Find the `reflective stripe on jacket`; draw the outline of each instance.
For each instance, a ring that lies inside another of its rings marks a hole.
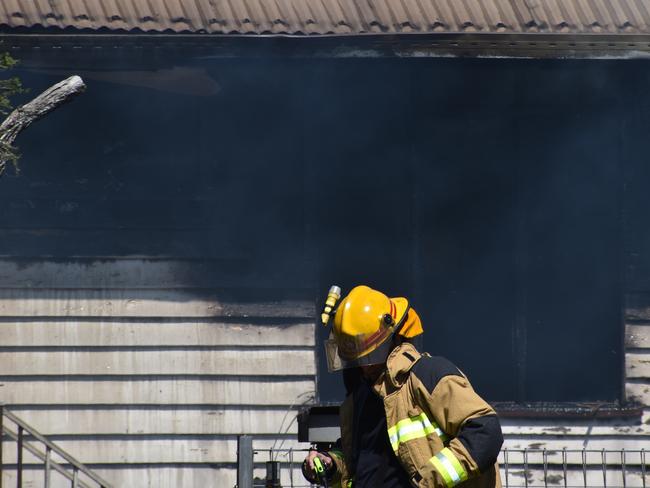
[[[387,433],[393,450],[415,487],[430,488],[451,488],[463,482],[462,488],[500,488],[501,484],[496,460],[503,440],[499,423],[494,410],[475,392],[462,372],[446,359],[419,353],[411,343],[403,343],[392,351],[387,361],[386,369],[372,387],[383,400],[387,423]],[[352,395],[348,395],[341,408],[341,451],[330,451],[337,468],[335,484],[347,488],[354,475],[354,467],[347,465],[346,460],[353,459],[351,448],[353,410]]]

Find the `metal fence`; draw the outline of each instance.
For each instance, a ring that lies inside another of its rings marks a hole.
[[[25,481],[24,476],[27,469],[32,473],[34,465],[42,465],[42,486],[48,488],[52,487],[52,472],[54,471],[67,480],[72,488],[111,488],[111,485],[56,445],[47,439],[28,424],[0,405],[0,488],[3,488],[3,474],[10,473],[15,480],[15,487],[20,488],[27,486],[34,486],[34,480]],[[5,452],[12,452],[7,447],[11,442],[15,442],[15,450],[11,454],[15,456],[11,459],[5,459]]]
[[[647,465],[648,451],[644,449],[636,450],[598,450],[582,449],[578,450],[518,449],[503,448],[498,458],[502,484],[506,488],[650,488],[650,476]],[[253,450],[252,440],[248,437],[249,447],[240,443],[238,457],[240,475],[237,486],[241,488],[257,487],[272,488],[310,488],[315,486],[308,483],[301,474],[301,465],[309,449],[275,449]],[[242,456],[247,459],[242,463]]]
[[[645,449],[636,450],[592,449],[563,449],[559,450],[539,449],[505,449],[500,454],[499,459],[503,484],[507,488],[535,488],[539,487],[576,488],[598,487],[603,488],[645,488],[648,484],[647,453]]]
[[[301,469],[303,461],[310,449],[279,448],[263,449],[253,449],[252,436],[239,436],[238,441],[238,450],[237,457],[238,471],[236,488],[309,488],[317,486],[309,483],[303,476]]]

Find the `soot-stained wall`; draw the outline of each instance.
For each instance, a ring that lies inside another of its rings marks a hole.
[[[647,270],[644,222],[648,217],[645,164],[650,68],[647,62],[424,59],[217,59],[190,51],[151,58],[124,52],[97,62],[90,50],[81,50],[75,67],[26,52],[19,76],[35,93],[72,72],[83,75],[89,90],[75,102],[34,126],[18,141],[22,151],[21,175],[0,179],[0,254],[27,260],[139,256],[154,259],[198,260],[206,263],[196,275],[178,275],[183,285],[222,288],[246,301],[250,295],[321,300],[331,283],[345,288],[364,282],[391,294],[408,296],[425,323],[424,348],[455,361],[489,400],[544,401],[621,400],[622,373],[622,320],[623,269],[637,278],[627,286],[634,288]],[[321,401],[340,399],[340,378],[321,370]]]

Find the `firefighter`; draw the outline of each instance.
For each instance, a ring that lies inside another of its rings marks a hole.
[[[303,473],[309,482],[319,482],[315,467],[324,467],[325,481],[329,487],[354,488],[385,488],[420,487],[450,488],[456,486],[489,488],[501,486],[496,460],[503,441],[500,425],[494,410],[474,391],[466,376],[447,359],[419,352],[411,341],[423,332],[421,320],[406,298],[391,298],[366,286],[357,286],[337,305],[340,288],[332,286],[323,315],[325,326],[333,314],[333,327],[326,347],[329,371],[342,370],[347,393],[340,410],[341,438],[334,449],[326,452],[311,451],[303,464]]]

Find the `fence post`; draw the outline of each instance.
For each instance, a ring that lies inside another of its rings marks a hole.
[[[248,435],[242,435],[238,437],[237,462],[237,488],[253,488],[253,459],[252,436]]]
[[[51,464],[51,449],[48,447],[46,447],[46,454],[44,468],[44,488],[50,488],[50,484]]]
[[[4,429],[3,425],[4,413],[4,406],[0,403],[0,488],[2,488],[3,468],[3,445]]]
[[[24,430],[22,426],[19,426],[18,429],[17,454],[17,478],[16,476],[17,484],[17,488],[22,488],[22,481],[23,471],[22,473],[23,465],[23,446]]]

